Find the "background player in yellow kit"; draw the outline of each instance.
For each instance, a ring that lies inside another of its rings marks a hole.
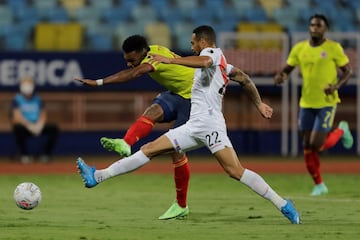
[[[148,45],[146,38],[139,35],[134,35],[129,37],[124,41],[122,46],[126,62],[129,69],[123,70],[113,75],[97,80],[75,78],[79,81],[90,86],[99,86],[106,84],[126,82],[132,80],[145,74],[149,74],[153,79],[168,90],[159,94],[145,111],[130,127],[127,131],[123,139],[119,139],[101,138],[101,143],[103,147],[110,151],[115,151],[124,157],[131,155],[131,146],[135,144],[138,140],[148,135],[151,131],[155,123],[168,122],[175,121],[173,128],[179,126],[188,121],[190,110],[190,105],[191,87],[193,83],[194,69],[186,66],[149,63],[150,58],[150,54],[159,54],[168,57],[180,57],[167,48],[159,45]],[[174,176],[176,191],[176,200],[172,205],[159,219],[168,219],[186,216],[190,212],[187,203],[187,195],[190,173],[188,159],[184,153],[178,153],[174,152],[172,155],[174,170]]]
[[[333,121],[335,116],[336,107],[340,100],[338,93],[338,89],[346,83],[350,78],[352,74],[352,70],[349,64],[349,59],[344,53],[343,49],[339,43],[326,38],[324,36],[329,24],[327,19],[324,15],[316,14],[309,18],[309,29],[310,39],[299,42],[292,49],[287,60],[287,64],[280,73],[274,77],[275,84],[279,84],[286,80],[291,71],[297,66],[299,66],[303,80],[300,102],[299,123],[299,128],[303,141],[304,159],[308,170],[314,181],[315,185],[310,195],[316,196],[328,193],[327,187],[323,181],[320,170],[320,165],[319,152],[334,146],[341,138],[344,148],[351,148],[353,144],[353,139],[347,122],[341,121],[336,129],[332,130]],[[342,74],[338,81],[337,77],[337,68],[340,68]]]

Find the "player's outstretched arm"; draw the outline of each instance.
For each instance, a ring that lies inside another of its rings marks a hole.
[[[169,58],[161,55],[155,54],[151,54],[152,60],[151,58],[150,63],[156,63],[174,64],[181,65],[193,68],[206,68],[211,66],[212,64],[212,60],[210,57],[206,56],[190,56],[173,58]]]
[[[274,82],[277,86],[278,85],[284,82],[288,77],[288,76],[294,68],[293,66],[287,65],[282,69],[282,71],[278,73],[274,76]]]
[[[239,83],[242,87],[247,95],[255,105],[258,110],[263,117],[268,119],[272,117],[273,109],[268,105],[262,102],[261,97],[256,86],[249,76],[239,69],[235,67],[234,67],[230,73],[229,75],[230,79]]]
[[[95,87],[107,84],[117,83],[121,83],[129,81],[134,79],[154,70],[152,66],[150,64],[144,63],[146,64],[141,64],[137,67],[123,70],[115,74],[106,77],[102,79],[92,79],[74,78],[75,80],[80,82],[86,85]]]

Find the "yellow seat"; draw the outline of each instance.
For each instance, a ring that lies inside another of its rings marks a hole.
[[[61,5],[68,11],[69,15],[73,17],[76,10],[85,6],[86,4],[86,0],[60,0]],[[100,1],[102,0],[98,0]]]
[[[73,51],[80,50],[83,42],[83,29],[81,25],[76,23],[41,23],[36,26],[35,30],[34,41],[35,49],[41,51]]]
[[[284,31],[283,27],[280,25],[276,23],[262,23],[264,24],[260,24],[259,27],[260,32],[269,33],[280,33]],[[282,40],[277,40],[273,39],[275,40],[263,40],[261,44],[262,48],[267,49],[281,49],[282,47]]]
[[[283,0],[258,0],[260,1],[260,5],[264,8],[268,16],[271,17],[273,16],[273,13],[274,9],[280,8],[284,5]],[[298,0],[300,1],[302,0]]]
[[[148,23],[145,27],[145,34],[149,42],[149,44],[153,44],[160,45],[170,48],[171,48],[171,33],[168,25],[164,22],[150,22],[152,23]]]
[[[242,22],[237,25],[237,31],[241,33],[254,33],[259,32],[259,28],[257,23],[243,22]],[[253,49],[257,48],[257,42],[252,39],[240,39],[242,40],[238,40],[237,45],[238,48],[241,49]]]
[[[237,47],[240,49],[280,49],[281,47],[281,40],[262,39],[258,37],[253,37],[255,38],[247,39],[242,39],[237,42]],[[276,23],[239,23],[237,29],[239,33],[281,33],[283,30],[282,26]]]

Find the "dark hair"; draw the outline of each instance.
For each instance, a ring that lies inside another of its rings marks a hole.
[[[309,22],[309,26],[310,24],[312,19],[316,18],[319,19],[323,20],[327,28],[329,28],[329,22],[325,15],[321,14],[315,14],[311,16],[310,15]]]
[[[144,50],[144,49],[148,50],[150,49],[148,44],[146,38],[140,35],[133,35],[129,37],[123,42],[122,48],[125,53],[128,53],[133,51],[140,52]]]
[[[214,30],[211,26],[203,25],[194,29],[193,32],[195,34],[195,38],[198,40],[202,39],[201,38],[205,39],[208,43],[213,44],[217,43],[216,42],[216,34]]]

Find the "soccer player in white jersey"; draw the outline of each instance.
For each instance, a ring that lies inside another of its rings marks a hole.
[[[88,166],[80,157],[76,162],[81,176],[87,186],[95,186],[109,178],[127,173],[135,170],[146,164],[153,157],[171,151],[184,152],[206,146],[216,158],[227,174],[231,177],[247,186],[264,198],[272,202],[279,211],[294,224],[300,224],[300,216],[290,200],[282,198],[270,187],[260,175],[242,166],[232,145],[227,135],[226,126],[222,111],[222,103],[226,87],[230,79],[239,82],[242,86],[253,82],[241,70],[228,64],[221,50],[216,47],[216,34],[211,26],[201,26],[194,29],[191,40],[192,49],[196,56],[192,56],[172,59],[158,55],[152,55],[154,62],[160,62],[168,64],[176,64],[196,68],[192,90],[190,118],[185,124],[169,131],[153,141],[142,146],[140,150],[131,156],[122,159],[101,170]],[[257,91],[252,100],[263,117],[271,119],[273,109],[262,101]]]

